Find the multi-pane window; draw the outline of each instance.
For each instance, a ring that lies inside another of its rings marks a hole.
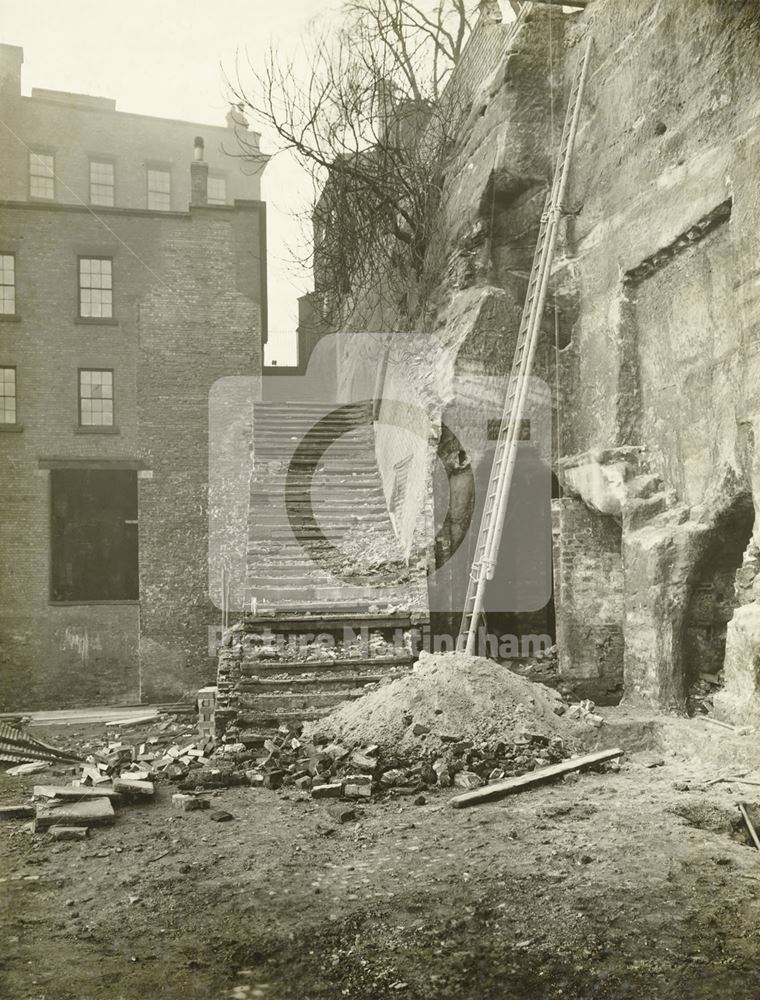
[[[169,171],[164,169],[149,168],[147,172],[147,193],[148,209],[163,211],[170,211],[171,187],[171,176]]]
[[[0,254],[0,313],[8,315],[15,315],[15,258],[13,254]]]
[[[16,371],[15,367],[0,367],[0,423],[7,424],[15,424],[17,420],[16,411]]]
[[[80,369],[79,374],[79,422],[81,426],[113,426],[113,370],[102,370]]]
[[[113,285],[112,262],[111,258],[96,258],[80,257],[79,262],[79,316],[85,318],[111,318],[113,314]]]
[[[29,161],[30,187],[30,197],[51,200],[55,197],[54,174],[54,158],[53,154],[30,152]]]
[[[223,177],[209,176],[207,187],[207,201],[209,205],[227,204],[226,179]]]
[[[98,161],[90,161],[90,204],[110,207],[114,205],[114,164],[110,162]]]

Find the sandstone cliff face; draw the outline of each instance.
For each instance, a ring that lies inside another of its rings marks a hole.
[[[705,0],[685,6],[672,0],[624,5],[598,0],[580,22],[593,15],[594,59],[569,194],[565,261],[559,263],[557,279],[576,290],[578,311],[571,344],[564,353],[565,412],[563,450],[567,454],[624,445],[638,446],[650,473],[658,475],[671,494],[669,500],[650,504],[623,526],[622,548],[625,566],[624,665],[626,697],[683,709],[700,650],[689,639],[693,606],[712,584],[700,563],[730,509],[751,495],[758,476],[753,437],[757,418],[757,326],[758,195],[756,183],[760,86],[760,11],[753,5],[717,5]],[[738,549],[733,568],[738,568],[752,527],[741,521],[744,538],[731,537],[725,544]],[[573,37],[580,25],[569,30],[568,74],[572,67]]]
[[[449,411],[465,398],[472,411],[497,405],[477,388],[480,374],[502,375],[509,369],[537,227],[568,90],[586,33],[593,31],[594,47],[554,275],[554,297],[534,372],[553,388],[560,370],[555,429],[566,488],[565,513],[574,497],[593,516],[609,518],[618,528],[600,531],[555,510],[555,599],[576,591],[557,611],[562,672],[593,687],[624,690],[628,699],[684,709],[690,680],[699,673],[699,630],[726,631],[725,608],[705,567],[715,538],[724,538],[732,553],[722,577],[739,568],[751,534],[751,519],[730,513],[760,497],[760,462],[754,445],[760,419],[760,224],[760,122],[760,9],[757,5],[673,0],[596,0],[581,14],[563,17],[556,8],[538,6],[510,47],[494,57],[479,89],[471,86],[472,106],[446,177],[444,263],[424,335],[432,346],[422,357],[389,362],[385,384],[406,380],[424,400],[427,439],[434,442]],[[743,590],[752,596],[728,625],[727,692],[718,702],[727,714],[756,687],[749,678],[760,642],[753,639],[760,615],[750,583]],[[400,518],[409,539],[420,517],[433,467],[432,448],[419,447],[415,461],[419,482]],[[590,575],[582,566],[608,566],[614,599],[600,601],[597,585],[576,586]],[[398,460],[397,439],[378,430],[378,456],[387,476]],[[343,387],[348,389],[360,368],[348,343]],[[473,467],[486,460],[486,442],[471,444]],[[572,564],[563,561],[563,549],[575,551]]]

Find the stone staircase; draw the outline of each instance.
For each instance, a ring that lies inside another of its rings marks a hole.
[[[374,455],[372,414],[369,404],[261,403],[254,406],[254,473],[252,477],[247,565],[247,599],[253,609],[227,638],[220,654],[218,719],[239,732],[264,732],[273,726],[318,717],[340,701],[360,696],[368,685],[410,670],[420,646],[421,628],[428,620],[425,567],[407,565],[393,532]]]

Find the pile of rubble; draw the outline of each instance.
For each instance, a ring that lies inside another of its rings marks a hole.
[[[283,726],[275,738],[267,739],[261,751],[238,742],[220,747],[212,768],[192,771],[180,787],[188,791],[245,783],[251,786],[274,789],[291,787],[311,794],[312,798],[340,798],[364,799],[380,795],[411,795],[432,788],[458,787],[470,789],[567,759],[577,748],[575,743],[556,736],[524,732],[508,740],[476,741],[454,733],[442,734],[427,745],[424,740],[432,735],[426,725],[412,724],[418,743],[404,750],[387,750],[375,744],[354,745],[336,742],[323,732],[305,739],[299,728]]]
[[[713,710],[713,700],[715,693],[722,689],[724,682],[723,670],[715,674],[701,673],[691,687],[689,694],[689,715],[709,715]]]
[[[83,742],[76,748],[83,762],[66,769],[74,777],[70,785],[36,785],[30,802],[0,810],[0,816],[31,819],[33,832],[47,831],[60,838],[81,839],[90,827],[113,823],[115,806],[154,801],[157,781],[174,785],[173,808],[187,811],[211,808],[203,791],[239,786],[297,791],[317,799],[364,799],[421,794],[431,789],[459,788],[468,791],[555,765],[578,756],[586,727],[603,724],[590,701],[567,707],[556,692],[517,675],[501,664],[461,654],[422,655],[411,674],[384,682],[355,701],[342,704],[317,722],[282,724],[276,732],[241,732],[231,727],[220,737],[212,736],[203,692],[199,692],[199,737],[182,722],[168,717],[150,734],[132,742],[122,737],[105,742]],[[44,763],[24,766],[24,773],[50,766]],[[231,818],[223,811],[211,818]]]
[[[337,661],[361,658],[403,658],[404,654],[411,652],[415,636],[412,629],[403,630],[400,643],[386,638],[379,629],[360,630],[346,638],[338,638],[326,633],[316,636],[310,634],[307,641],[301,633],[285,635],[269,631],[246,632],[244,623],[237,623],[224,632],[221,646],[235,654],[261,661],[271,660],[286,663],[305,663],[330,659]],[[388,615],[396,611],[395,607],[389,607],[384,610]],[[380,608],[372,605],[370,612],[380,612]]]
[[[256,735],[229,729],[215,754],[211,770],[190,772],[182,787],[188,791],[239,781],[242,774],[249,785],[273,789],[291,786],[316,798],[367,798],[380,795],[417,794],[431,788],[459,787],[469,790],[559,762],[576,754],[594,705],[590,703],[568,710],[558,693],[516,675],[506,667],[481,658],[457,654],[422,654],[410,675],[379,683],[357,700],[344,703],[316,722],[281,726],[277,733],[258,746]]]
[[[361,698],[339,706],[327,716],[308,725],[306,735],[325,732],[346,744],[377,744],[394,752],[412,750],[420,744],[420,727],[424,727],[424,742],[427,747],[445,742],[448,733],[475,743],[509,743],[523,732],[562,737],[576,736],[576,724],[561,717],[567,712],[565,703],[556,691],[519,676],[506,666],[487,659],[461,653],[433,654],[423,651],[411,672],[404,676],[379,685]]]

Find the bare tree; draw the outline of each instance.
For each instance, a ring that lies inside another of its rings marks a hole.
[[[345,0],[339,30],[315,26],[309,34],[301,59],[285,61],[272,50],[262,70],[249,65],[245,81],[238,69],[232,91],[241,108],[276,134],[280,148],[293,151],[314,180],[312,259],[316,291],[323,295],[325,319],[340,326],[367,291],[394,301],[412,277],[420,277],[430,245],[443,177],[443,166],[463,112],[452,87],[445,87],[460,57],[479,4],[472,0]],[[256,153],[243,147],[242,155]],[[309,66],[305,77],[299,67]]]

